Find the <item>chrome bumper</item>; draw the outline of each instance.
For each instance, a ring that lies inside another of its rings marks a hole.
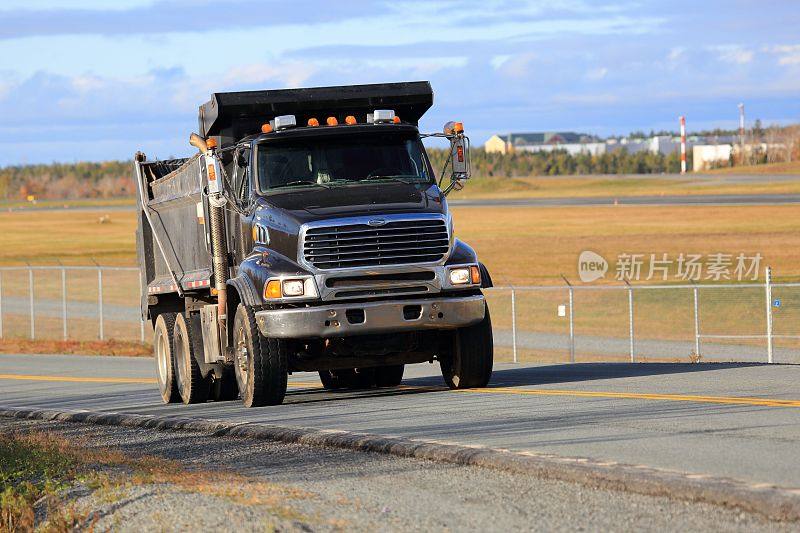
[[[256,321],[259,329],[264,336],[275,338],[335,337],[428,329],[451,329],[471,325],[481,321],[485,314],[485,302],[482,294],[474,296],[341,304],[313,307],[270,310],[263,310],[256,313]]]

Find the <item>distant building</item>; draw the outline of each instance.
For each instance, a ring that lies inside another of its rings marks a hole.
[[[537,132],[535,133],[513,133],[505,135],[494,135],[485,142],[484,147],[487,152],[502,153],[510,153],[516,151],[534,152],[558,150],[564,150],[571,154],[588,153],[595,155],[605,152],[605,144],[596,137],[590,135],[571,132]]]
[[[728,162],[733,152],[733,146],[730,144],[719,144],[715,145],[694,145],[692,151],[692,171],[697,172],[707,170],[715,163],[719,163]]]

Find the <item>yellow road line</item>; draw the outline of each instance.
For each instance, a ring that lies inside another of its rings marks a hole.
[[[618,399],[633,399],[693,402],[738,405],[747,405],[785,407],[800,407],[800,400],[787,400],[764,398],[740,397],[726,397],[691,395],[635,393],[624,393],[597,391],[558,390],[552,389],[521,389],[505,387],[463,389],[456,392],[502,394],[549,396],[565,396]]]
[[[547,396],[563,396],[593,398],[624,399],[660,401],[672,401],[737,405],[747,405],[777,407],[800,407],[800,400],[787,400],[767,398],[713,396],[645,393],[625,393],[602,391],[589,391],[546,389],[525,389],[506,387],[464,389],[451,392],[468,393],[522,395]],[[151,378],[81,377],[42,375],[0,374],[0,380],[42,381],[49,382],[153,384],[157,381]],[[289,381],[288,386],[298,388],[311,388],[318,389],[323,388],[319,382]],[[404,385],[398,388],[402,390],[435,391],[448,391],[443,387],[435,387],[427,386],[419,387]]]
[[[61,376],[35,375],[7,374],[0,374],[0,379],[7,380],[37,381],[56,382],[94,383],[120,383],[149,384],[156,383],[156,380],[152,378],[126,378],[104,377],[83,377]]]

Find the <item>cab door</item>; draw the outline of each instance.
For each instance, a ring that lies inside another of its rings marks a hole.
[[[255,204],[253,196],[249,161],[250,149],[246,149],[238,150],[234,156],[234,164],[235,172],[233,182],[233,194],[236,204],[235,209],[229,209],[231,228],[229,243],[229,251],[238,266],[253,249],[252,226]]]

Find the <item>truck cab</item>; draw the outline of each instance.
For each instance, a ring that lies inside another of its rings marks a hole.
[[[459,124],[449,123],[438,136],[450,140],[449,181],[445,188],[430,164],[416,123],[433,102],[428,82],[239,93],[218,93],[200,108],[200,133],[193,142],[203,153],[159,167],[138,155],[135,163],[140,192],[140,260],[143,272],[143,315],[154,322],[154,347],[163,401],[190,402],[241,397],[247,407],[282,403],[289,372],[316,371],[327,389],[349,389],[400,385],[405,364],[439,361],[445,382],[452,388],[483,387],[490,380],[493,356],[491,322],[481,288],[491,286],[489,274],[472,248],[455,237],[446,197],[468,177],[468,140]]]

